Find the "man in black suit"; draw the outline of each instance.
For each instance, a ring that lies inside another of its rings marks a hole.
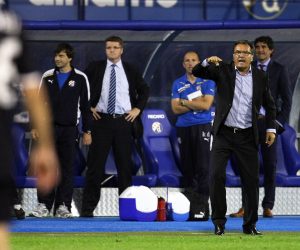
[[[226,177],[226,167],[228,160],[232,154],[235,156],[246,196],[245,199],[245,211],[243,225],[243,230],[244,234],[258,235],[262,234],[256,228],[258,204],[259,174],[258,147],[259,141],[257,123],[260,108],[262,104],[266,111],[266,139],[265,143],[271,146],[275,139],[275,119],[276,111],[274,102],[269,90],[267,76],[255,67],[251,67],[251,63],[253,59],[253,46],[250,42],[242,40],[235,43],[233,49],[233,64],[224,64],[220,58],[215,56],[207,58],[202,64],[198,64],[193,70],[193,75],[204,78],[214,80],[217,85],[217,92],[216,113],[213,130],[214,138],[212,149],[211,162],[211,192],[212,220],[215,226],[215,235],[223,235],[225,231],[226,215],[227,206],[225,185]]]
[[[271,37],[267,36],[262,36],[255,39],[254,44],[257,61],[253,62],[252,66],[263,70],[267,75],[269,79],[269,84],[272,96],[275,102],[277,110],[276,120],[278,128],[279,128],[283,129],[284,123],[288,122],[291,107],[292,97],[292,88],[287,68],[278,62],[272,59],[272,57],[274,50],[274,43]],[[258,124],[261,152],[263,162],[264,186],[265,195],[262,202],[263,212],[263,217],[268,218],[272,218],[273,216],[272,210],[274,206],[275,197],[276,165],[277,161],[276,152],[276,141],[269,147],[264,144],[266,123],[264,109],[262,108],[259,115]],[[238,212],[229,215],[232,217],[242,217],[244,213],[244,209],[240,208]],[[280,134],[280,129],[276,132]],[[244,194],[243,196],[243,205],[244,203]]]
[[[89,150],[87,164],[86,183],[83,194],[81,217],[93,217],[93,212],[100,198],[100,187],[104,177],[105,165],[107,157],[111,148],[112,148],[117,168],[118,176],[119,195],[128,187],[132,185],[131,147],[132,143],[133,123],[141,123],[140,116],[147,102],[149,95],[149,88],[137,70],[131,65],[121,60],[121,56],[123,52],[123,40],[119,37],[114,36],[106,38],[105,42],[107,60],[94,62],[90,63],[86,71],[90,83],[91,95],[91,109],[94,119],[92,126],[92,132],[93,141]],[[141,134],[139,130],[136,134]]]

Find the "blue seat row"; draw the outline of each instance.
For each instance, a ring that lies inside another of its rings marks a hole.
[[[182,182],[182,175],[180,169],[180,156],[178,143],[175,129],[170,123],[165,112],[158,109],[145,109],[142,115],[142,120],[144,127],[144,134],[141,143],[145,158],[143,163],[134,144],[132,158],[133,164],[133,185],[145,185],[151,187],[157,186],[172,187],[180,187]],[[278,161],[276,173],[276,178],[277,186],[300,186],[300,176],[297,176],[300,170],[300,156],[295,147],[296,133],[294,129],[288,125],[285,125],[285,132],[280,135],[277,140],[277,153]],[[15,174],[17,187],[35,187],[35,178],[27,176],[28,153],[24,143],[25,137],[23,129],[17,125],[14,125],[12,130],[17,150],[15,152]],[[85,157],[81,149],[78,146],[77,150],[74,168],[74,181],[75,187],[83,187],[85,179],[83,175],[86,165]],[[229,161],[226,171],[226,185],[229,187],[237,187],[241,186],[240,178],[235,166],[234,158]],[[111,151],[106,162],[105,172],[107,176],[106,182],[112,178],[116,179],[117,175],[116,166],[114,160],[113,154]],[[136,175],[141,168],[143,169],[144,175]],[[261,173],[260,178],[260,185],[263,186],[263,176]]]
[[[25,131],[21,126],[17,124],[13,124],[12,130],[12,134],[15,147],[14,156],[14,173],[15,181],[17,188],[32,188],[36,187],[36,178],[31,176],[28,172],[28,161],[29,157],[28,150],[25,145]],[[145,185],[149,187],[154,187],[157,182],[157,178],[155,174],[136,175],[142,166],[142,162],[137,150],[133,145],[132,161],[133,163],[133,185]],[[76,149],[76,154],[74,162],[74,187],[83,187],[85,182],[84,172],[86,167],[86,158],[79,146],[77,144]],[[103,182],[103,186],[107,182],[111,183],[112,179],[116,181],[117,176],[117,172],[112,150],[108,157],[105,168],[105,173],[107,177]]]
[[[300,187],[300,178],[298,171],[300,172],[300,155],[295,147],[296,137],[296,131],[290,126],[286,124],[285,126],[285,130],[282,134],[277,137],[277,155],[276,178],[276,186],[285,187]],[[241,186],[240,178],[237,170],[234,164],[234,158],[227,164],[227,174],[226,185],[230,187],[236,187]],[[261,172],[259,182],[260,186],[263,186],[263,175]],[[261,163],[261,169],[262,167],[262,161]]]
[[[156,174],[158,181],[157,186],[163,186],[176,187],[180,186],[182,176],[180,172],[180,158],[178,144],[176,134],[167,117],[165,112],[162,110],[146,110],[143,112],[142,119],[145,130],[144,129],[143,144],[145,148],[147,162],[147,166],[150,172]],[[300,170],[300,155],[295,147],[296,137],[296,132],[290,125],[285,125],[285,132],[278,136],[277,143],[277,157],[278,159],[276,173],[276,186],[293,187],[300,187],[300,178],[299,174]],[[226,185],[229,187],[240,187],[241,183],[239,174],[235,165],[234,157],[227,163],[226,174]],[[261,172],[259,179],[260,186],[263,186],[263,175]]]
[[[157,181],[156,175],[152,174],[137,175],[138,171],[143,167],[141,158],[138,153],[136,148],[133,144],[132,147],[133,151],[132,155],[133,169],[132,173],[133,177],[132,176],[133,185],[144,185],[150,187],[154,187],[156,184],[156,179]],[[83,187],[85,182],[84,172],[86,167],[86,158],[83,154],[81,149],[77,145],[77,149],[74,165],[74,187]],[[113,183],[115,186],[117,179],[117,170],[112,150],[111,150],[108,156],[105,167],[105,172],[106,178],[102,182],[102,186]]]

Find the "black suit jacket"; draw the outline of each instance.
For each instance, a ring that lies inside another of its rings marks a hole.
[[[214,135],[217,135],[221,127],[224,123],[232,106],[234,94],[235,85],[236,71],[233,64],[220,63],[218,67],[214,64],[210,64],[208,67],[204,67],[200,64],[196,65],[193,70],[193,75],[207,79],[211,79],[215,81],[217,85],[216,108],[216,113],[214,121],[214,127],[213,131]],[[252,67],[253,86],[252,109],[252,125],[255,142],[259,145],[257,122],[259,111],[262,104],[266,111],[266,124],[267,128],[276,128],[275,122],[276,110],[274,102],[269,89],[268,82],[266,75],[255,67]]]
[[[292,88],[287,68],[276,61],[271,60],[268,65],[266,73],[269,79],[269,84],[272,96],[275,102],[277,111],[276,119],[282,124],[288,122],[290,112],[291,108],[292,98]],[[257,67],[257,62],[254,62],[252,66]]]
[[[139,72],[131,65],[126,62],[121,61],[128,81],[129,87],[129,92],[132,108],[136,107],[141,110],[141,114],[146,105],[147,101],[149,97],[149,88]],[[88,77],[90,84],[90,91],[91,95],[90,99],[91,107],[96,107],[101,95],[104,74],[106,69],[107,61],[103,60],[104,61],[99,61],[91,62],[85,71],[85,72]],[[134,132],[135,136],[140,136],[142,132],[142,127],[140,118],[140,114],[136,121],[139,124],[134,124],[134,128],[139,130]]]

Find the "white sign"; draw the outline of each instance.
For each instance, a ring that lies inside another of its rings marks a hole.
[[[143,0],[145,1],[137,0],[131,0],[131,6],[134,7],[153,7],[155,3],[164,8],[169,8],[173,7],[177,4],[178,0]],[[33,5],[42,6],[73,6],[77,5],[77,0],[29,0]],[[126,7],[126,0],[85,0],[85,6],[94,5],[98,6],[99,7]]]
[[[150,114],[146,117],[148,117],[148,119],[164,119],[165,117],[165,115],[163,114]]]

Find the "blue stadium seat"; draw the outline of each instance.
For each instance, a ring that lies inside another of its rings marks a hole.
[[[84,155],[78,144],[76,144],[76,150],[74,162],[74,167],[73,171],[74,177],[73,179],[74,187],[79,188],[84,187],[85,183],[85,178],[83,175],[83,173],[86,167],[86,160]]]
[[[156,184],[156,180],[157,180],[156,176],[152,174],[136,175],[142,164],[141,158],[140,158],[134,145],[133,146],[132,155],[133,167],[133,185],[142,185],[150,187],[154,187]],[[86,167],[86,160],[83,153],[79,147],[77,147],[76,152],[76,156],[74,166],[74,187],[84,187],[85,181],[85,177],[82,175]],[[108,184],[116,186],[116,183],[111,181],[112,179],[117,180],[117,171],[115,162],[112,150],[110,150],[106,163],[105,168],[105,173],[107,177],[102,185],[106,185]]]
[[[285,130],[277,139],[277,146],[278,144],[277,153],[278,161],[277,165],[276,174],[276,180],[277,186],[288,187],[300,187],[300,176],[295,175],[300,169],[300,155],[297,151],[295,147],[296,137],[296,132],[293,128],[288,125],[285,125]]]
[[[28,163],[29,155],[28,150],[25,145],[25,131],[21,126],[17,124],[13,124],[12,129],[12,134],[14,145],[14,177],[16,184],[16,188],[36,188],[36,178],[28,175],[27,170],[28,172]],[[85,178],[82,175],[83,170],[85,169],[86,163],[85,159],[81,151],[77,145],[76,154],[74,166],[74,187],[83,187]]]
[[[14,146],[14,165],[13,172],[16,183],[17,188],[36,188],[36,178],[27,175],[28,167],[28,163],[29,155],[28,150],[25,145],[25,131],[21,126],[17,124],[13,124],[12,130],[12,134]],[[150,187],[156,186],[156,176],[153,174],[147,174],[138,176],[134,176],[142,165],[140,157],[137,152],[136,148],[133,146],[133,152],[132,159],[134,163],[133,180],[133,185],[144,185]],[[84,154],[77,144],[76,149],[76,153],[74,163],[74,187],[84,187],[85,181],[85,177],[82,175],[86,167],[86,160]],[[116,168],[112,152],[110,152],[105,168],[105,173],[108,175],[112,175],[117,176]]]
[[[145,154],[146,162],[149,173],[155,174],[158,179],[157,186],[177,187],[181,186],[182,175],[179,169],[180,163],[179,148],[175,130],[171,125],[167,117],[166,113],[162,110],[151,109],[147,109],[143,111],[142,118],[144,129],[143,142],[143,146]]]
[[[157,178],[154,174],[151,174],[145,173],[142,175],[136,175],[142,166],[142,162],[141,158],[138,153],[135,145],[132,145],[132,160],[133,164],[132,179],[133,185],[137,186],[142,185],[149,187],[153,187],[156,186]],[[109,177],[113,177],[117,178],[117,170],[112,150],[111,149],[107,159],[105,167],[105,174],[111,176]]]
[[[291,126],[287,125],[285,125],[285,132],[281,135],[282,141],[282,145],[285,158],[286,162],[287,169],[290,175],[296,175],[297,171],[299,171],[300,169],[300,155],[295,146],[297,138],[296,133],[296,132]]]
[[[36,178],[34,177],[27,176],[28,166],[28,160],[29,158],[28,151],[25,145],[25,132],[23,128],[19,125],[15,123],[14,123],[12,127],[12,134],[14,149],[14,166],[13,171],[15,183],[17,188],[34,188],[36,185]]]

